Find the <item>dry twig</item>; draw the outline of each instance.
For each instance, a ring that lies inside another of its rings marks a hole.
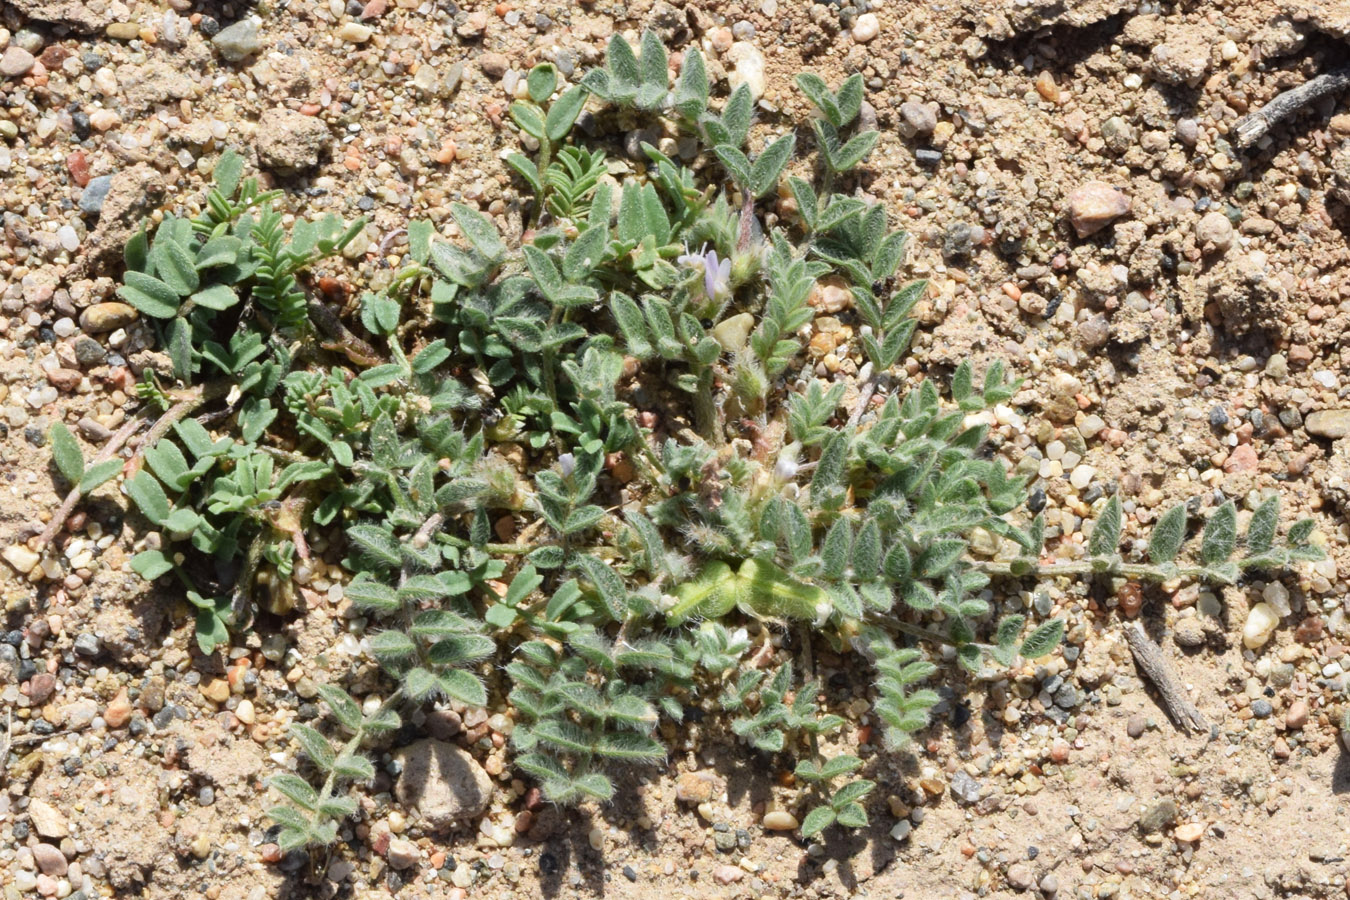
[[[1171,669],[1159,646],[1150,639],[1138,623],[1134,622],[1125,628],[1125,636],[1136,663],[1147,679],[1157,688],[1163,705],[1178,728],[1186,733],[1196,733],[1208,731],[1209,723],[1189,699]]]
[[[1350,67],[1345,67],[1315,77],[1303,84],[1282,93],[1264,106],[1240,119],[1234,127],[1233,132],[1237,146],[1241,149],[1248,149],[1261,139],[1275,125],[1321,98],[1350,86]]]

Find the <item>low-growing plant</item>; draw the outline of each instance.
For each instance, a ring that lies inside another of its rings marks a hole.
[[[409,223],[405,267],[343,311],[308,286],[306,272],[353,241],[364,223],[286,221],[232,153],[222,155],[202,213],[140,232],[128,246],[122,296],[153,323],[172,366],[148,377],[142,396],[167,411],[121,486],[156,531],[131,563],[148,580],[174,574],[196,608],[199,649],[210,654],[259,613],[284,614],[296,603],[296,571],[320,542],[348,574],[343,595],[366,620],[366,648],[395,686],[372,712],[335,683],[320,689],[343,743],[303,723],[291,731],[318,779],[287,773],[270,782],[290,802],[271,811],[284,848],[330,843],[356,807],[346,786],[371,780],[368,744],[395,731],[414,707],[446,699],[477,708],[504,702],[514,717],[515,764],[558,803],[612,798],[616,769],[665,759],[658,724],[699,708],[756,752],[791,757],[808,805],[801,832],[867,825],[865,763],[829,744],[844,725],[806,663],[758,668],[768,656],[736,623],[758,619],[770,631],[794,629],[805,661],[813,639],[866,661],[874,671],[873,713],[887,747],[900,748],[937,703],[931,650],[947,644],[967,670],[1051,654],[1064,632],[1057,618],[1030,628],[1018,601],[996,617],[990,578],[1079,575],[1233,582],[1245,572],[1317,557],[1308,522],[1295,525],[1278,549],[1276,500],[1254,511],[1240,561],[1233,503],[1208,515],[1195,565],[1177,564],[1189,523],[1183,506],[1159,519],[1145,560],[1120,554],[1122,503],[1104,499],[1083,562],[1043,561],[1043,516],[1026,516],[1027,483],[987,450],[979,412],[1011,402],[1019,387],[996,362],[978,378],[969,361],[952,372],[944,395],[935,376],[906,385],[903,364],[926,285],[897,279],[906,243],[882,205],[858,198],[848,180],[879,139],[858,125],[864,95],[858,74],[833,91],[811,74],[797,82],[819,113],[811,122],[818,172],[798,159],[795,123],[765,123],[777,136],[750,141],[754,102],[744,84],[714,109],[704,60],[691,47],[672,91],[661,41],[645,34],[639,55],[616,36],[606,65],[565,90],[549,64],[532,70],[510,115],[536,156],[507,158],[527,189],[529,230],[509,236],[477,208],[453,203],[450,221]],[[645,165],[609,165],[606,145],[569,143],[574,122],[589,104],[601,132],[613,111],[668,128],[700,149],[678,160],[644,143]],[[826,282],[848,292],[858,351],[826,382],[803,353],[815,295]],[[118,473],[106,461],[86,468],[75,437],[58,425],[51,434],[58,472],[85,493]],[[992,560],[971,547],[988,535],[1015,549]],[[500,663],[504,688],[483,678]]]

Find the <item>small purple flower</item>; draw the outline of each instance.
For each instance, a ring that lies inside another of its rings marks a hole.
[[[730,291],[730,278],[731,262],[729,258],[720,261],[715,250],[709,250],[705,257],[704,268],[704,278],[705,294],[709,300],[715,300]]]
[[[558,458],[559,467],[563,477],[567,478],[571,477],[575,470],[576,464],[574,455],[570,453],[563,453]]]
[[[709,300],[718,300],[730,292],[731,259],[720,259],[715,249],[706,249],[706,245],[697,253],[690,253],[686,246],[686,252],[677,258],[677,264],[693,269],[701,269],[703,273],[705,294]]]

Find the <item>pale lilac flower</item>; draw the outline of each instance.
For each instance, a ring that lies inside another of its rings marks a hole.
[[[562,476],[565,478],[571,477],[574,472],[576,467],[576,463],[574,455],[570,453],[565,453],[558,456],[558,461]]]
[[[705,295],[710,300],[718,300],[730,292],[730,283],[731,263],[730,259],[720,259],[715,249],[706,249],[706,245],[697,253],[690,253],[686,246],[686,252],[677,258],[677,263],[688,268],[703,271]]]
[[[715,300],[730,291],[730,280],[731,262],[729,258],[719,261],[716,250],[710,250],[705,257],[704,270],[704,278],[705,294],[709,300]]]

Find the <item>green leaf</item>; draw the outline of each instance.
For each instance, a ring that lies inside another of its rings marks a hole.
[[[51,427],[49,435],[52,448],[52,457],[58,470],[65,480],[74,485],[79,483],[84,473],[84,463],[83,452],[77,440],[65,424],[58,422]]]
[[[1060,644],[1064,633],[1064,621],[1057,618],[1044,623],[1036,628],[1021,645],[1020,655],[1026,659],[1033,660],[1046,656]]]
[[[218,158],[212,173],[214,183],[217,190],[227,199],[232,198],[237,190],[244,168],[244,158],[231,148],[226,148]]]
[[[170,503],[160,483],[149,473],[142,470],[124,483],[124,488],[145,517],[157,525],[163,522],[170,514]]]
[[[733,180],[738,186],[749,189],[752,185],[751,165],[743,152],[736,147],[729,144],[715,146],[714,151]]]
[[[690,48],[685,53],[679,82],[674,95],[674,107],[679,114],[688,120],[697,121],[706,110],[709,93],[709,83],[705,63],[702,55],[697,48]]]
[[[1187,516],[1185,504],[1178,504],[1167,511],[1158,519],[1150,536],[1148,552],[1151,561],[1156,565],[1173,562],[1185,540]]]
[[[505,255],[506,249],[495,226],[490,219],[478,211],[462,203],[451,203],[452,215],[466,238],[478,252],[494,262],[498,261]]]
[[[843,805],[837,812],[836,821],[840,826],[851,828],[865,828],[868,824],[868,818],[864,807],[860,803],[853,802]]]
[[[622,333],[629,352],[639,358],[648,358],[655,352],[650,341],[646,320],[637,304],[627,295],[615,291],[611,295],[610,301],[611,311]]]
[[[566,90],[551,106],[545,120],[545,133],[548,140],[556,144],[564,139],[584,108],[589,92],[586,88],[579,85]]]
[[[316,810],[318,803],[318,793],[308,782],[296,775],[287,773],[275,775],[268,779],[268,786],[280,793],[304,809],[311,811]]]
[[[132,569],[144,579],[148,581],[152,581],[173,570],[173,564],[161,550],[148,550],[137,553],[133,556],[130,562]]]
[[[863,97],[863,82],[861,74],[855,72],[843,82],[835,96],[840,119],[837,127],[844,127],[851,123],[859,114]]]
[[[358,782],[367,782],[375,777],[375,769],[370,760],[363,756],[355,754],[345,754],[338,757],[333,763],[332,771],[339,777]],[[351,811],[341,815],[332,815],[333,811],[327,811],[332,818],[343,818],[355,811],[354,806]],[[353,802],[352,798],[342,798],[346,800]]]
[[[225,621],[214,609],[206,608],[199,608],[196,613],[195,620],[195,635],[199,648],[204,655],[212,655],[216,648],[229,643],[229,637],[228,628]]]
[[[1278,527],[1279,511],[1279,496],[1275,495],[1265,501],[1253,512],[1246,534],[1246,545],[1249,556],[1256,556],[1264,553],[1272,548]]]
[[[798,87],[821,112],[829,123],[836,128],[842,127],[845,123],[842,117],[841,112],[833,94],[822,78],[813,73],[806,72],[798,74],[795,80]]]
[[[563,276],[571,283],[580,283],[602,262],[609,236],[608,226],[592,226],[581,233],[565,254],[562,267]]]
[[[721,123],[728,135],[728,143],[736,148],[744,145],[753,113],[754,102],[748,84],[742,83],[733,92],[723,109],[721,116]]]
[[[1237,526],[1236,508],[1233,501],[1229,500],[1212,513],[1205,525],[1201,540],[1200,557],[1202,564],[1211,568],[1227,560],[1232,554],[1236,546]]]
[[[616,32],[611,37],[607,50],[607,67],[613,81],[618,81],[617,85],[611,84],[611,88],[621,88],[635,92],[641,81],[641,74],[637,58],[628,42]]]
[[[228,235],[224,235],[210,239],[197,251],[195,265],[199,270],[224,266],[234,265],[244,244],[239,238]]]
[[[191,300],[195,305],[216,311],[222,311],[230,308],[239,302],[239,298],[230,286],[223,284],[214,284],[192,295]]]
[[[1089,540],[1089,555],[1100,557],[1114,556],[1118,550],[1122,526],[1122,506],[1118,494],[1112,496],[1104,506],[1095,524]]]
[[[833,162],[835,171],[841,172],[849,171],[871,153],[880,136],[880,131],[868,131],[857,135],[833,153]]]
[[[401,566],[402,558],[398,544],[387,530],[378,526],[370,525],[357,525],[347,529],[347,537],[366,555],[378,563],[391,568]]]
[[[334,717],[342,727],[353,733],[360,729],[362,718],[362,714],[360,706],[346,691],[335,685],[327,684],[318,684],[316,688],[320,697],[329,707]]]
[[[167,239],[163,234],[164,228],[162,224],[150,252],[150,261],[154,266],[158,277],[180,297],[188,296],[198,289],[200,280],[193,257],[186,249],[172,239]]]
[[[496,603],[489,607],[484,614],[484,621],[493,628],[502,629],[510,628],[518,617],[516,610],[500,603]]]
[[[401,660],[410,658],[416,654],[417,647],[414,641],[406,634],[397,630],[387,630],[378,633],[369,639],[371,652],[378,658],[382,660]]]
[[[128,270],[125,274],[123,284],[116,293],[129,304],[147,316],[164,319],[171,318],[177,314],[180,303],[179,296],[170,286],[158,279],[140,272]]]
[[[428,220],[410,220],[407,225],[409,248],[409,253],[417,263],[425,265],[430,258],[431,242],[435,232],[435,226]],[[537,192],[542,187],[535,183],[531,183]]]
[[[880,528],[875,519],[868,519],[860,530],[854,544],[852,568],[856,579],[860,581],[870,581],[876,578],[880,573],[882,562],[882,538]]]
[[[539,140],[546,140],[547,128],[545,118],[539,109],[534,104],[523,101],[516,101],[511,104],[509,111],[512,118],[522,131]]]
[[[830,580],[841,580],[847,567],[852,543],[852,530],[849,520],[840,517],[829,530],[821,549],[822,568],[821,577]]]
[[[149,240],[144,223],[128,241],[124,249],[124,261],[127,271],[132,271],[144,273],[148,264],[148,258]]]
[[[816,836],[836,821],[836,813],[830,806],[820,806],[809,811],[801,825],[801,837],[808,839]]]
[[[829,439],[819,460],[811,482],[811,494],[814,501],[842,483],[849,449],[849,434],[841,429]]]
[[[344,589],[344,597],[350,600],[356,608],[363,611],[384,612],[393,612],[400,609],[400,604],[395,591],[392,587],[362,575],[350,582]]]
[[[497,648],[494,640],[484,635],[472,634],[461,634],[439,640],[428,649],[427,660],[435,665],[462,665],[480,660],[492,655]]]
[[[920,576],[927,578],[937,578],[947,573],[960,558],[966,549],[965,541],[953,539],[945,539],[932,542],[920,555],[915,566]]]
[[[649,29],[644,32],[641,39],[641,57],[640,61],[641,75],[640,81],[644,87],[654,88],[664,94],[669,82],[667,53],[662,41],[655,31]]]
[[[795,145],[795,135],[789,132],[778,139],[764,149],[754,162],[750,172],[749,184],[755,197],[763,197],[776,187],[781,173],[792,155]]]
[[[438,679],[441,692],[451,699],[475,708],[486,707],[488,698],[485,687],[479,679],[467,671],[455,669],[442,673]]]
[[[316,766],[326,772],[330,771],[335,760],[336,755],[330,742],[313,728],[304,724],[292,723],[289,727],[289,733],[300,745],[302,750]]]
[[[574,560],[574,565],[581,570],[583,575],[595,586],[612,619],[616,621],[624,621],[628,615],[627,593],[622,580],[615,570],[598,558],[587,554],[577,554]]]
[[[556,71],[553,65],[549,63],[543,63],[533,67],[528,74],[526,80],[527,91],[531,99],[537,104],[543,105],[551,96],[556,89],[558,81]]]

